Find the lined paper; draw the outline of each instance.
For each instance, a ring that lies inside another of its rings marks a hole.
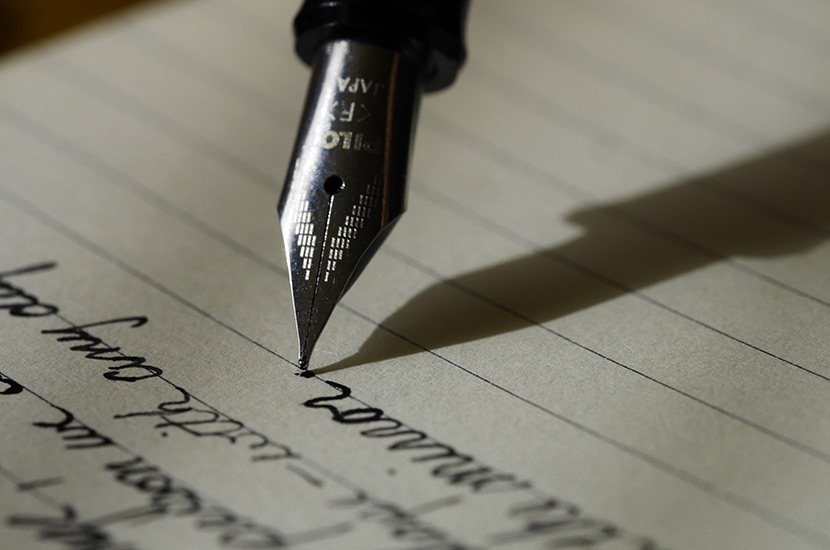
[[[0,545],[4,548],[720,548],[830,548],[830,344],[830,137],[829,5],[815,0],[713,1],[475,2],[469,18],[469,61],[454,88],[423,100],[411,174],[408,212],[334,314],[316,348],[311,379],[298,377],[296,336],[275,208],[309,74],[292,53],[292,2],[204,0],[163,3],[129,13],[0,63],[0,411]]]

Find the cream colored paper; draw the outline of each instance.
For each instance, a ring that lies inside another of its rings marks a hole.
[[[424,549],[452,548],[805,549],[830,547],[830,188],[830,6],[822,0],[474,2],[469,21],[469,62],[453,89],[423,100],[411,176],[408,213],[332,317],[311,361],[317,378],[297,377],[296,338],[275,209],[309,73],[292,54],[290,23],[296,2],[211,0],[157,4],[3,61],[0,73],[0,548],[297,548]]]

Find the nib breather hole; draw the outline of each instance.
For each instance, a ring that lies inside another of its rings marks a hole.
[[[344,189],[345,185],[344,180],[340,177],[336,175],[330,175],[325,181],[323,185],[324,189],[328,194],[333,195],[338,193]]]

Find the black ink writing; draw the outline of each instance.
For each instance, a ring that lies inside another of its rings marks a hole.
[[[86,359],[106,364],[105,378],[113,381],[134,382],[163,376],[163,369],[149,364],[144,356],[126,354],[117,346],[111,345],[95,334],[93,329],[101,329],[115,326],[133,329],[144,326],[148,321],[147,316],[131,316],[80,324],[71,323],[59,314],[59,307],[42,303],[39,298],[20,287],[12,285],[3,278],[30,274],[54,268],[55,262],[44,262],[0,274],[0,309],[7,309],[13,317],[39,317],[55,315],[65,322],[66,326],[41,330],[42,334],[54,337],[57,342],[68,344],[71,351],[83,354]],[[178,400],[165,401],[153,410],[116,415],[116,419],[137,416],[154,416],[162,420],[154,426],[164,431],[168,428],[176,429],[196,437],[220,437],[232,444],[241,443],[253,452],[251,461],[265,461],[298,457],[286,446],[279,443],[210,407],[191,404],[192,396],[181,387],[172,386],[180,394]],[[76,425],[72,425],[72,419],[64,418],[65,424],[57,424],[51,427],[60,429],[66,439],[86,440],[67,447],[74,448],[95,444],[89,442],[92,436]],[[9,379],[0,378],[0,395],[10,395],[21,391],[17,384]]]
[[[201,509],[201,500],[193,491],[179,486],[166,474],[157,467],[147,463],[140,457],[134,457],[125,461],[106,463],[105,469],[113,472],[117,481],[138,491],[149,495],[150,500],[144,511],[135,515],[193,515]]]
[[[395,440],[386,447],[391,451],[408,452],[415,455],[411,462],[428,462],[432,464],[431,474],[453,485],[467,486],[474,491],[489,492],[523,489],[528,486],[527,482],[517,481],[514,475],[496,472],[491,468],[481,464],[468,455],[458,453],[453,447],[435,440],[423,432],[406,427],[400,422],[388,416],[380,409],[366,407],[362,408],[342,409],[333,403],[344,400],[351,395],[351,390],[346,386],[330,381],[325,382],[339,393],[335,395],[313,398],[304,403],[305,407],[326,409],[330,412],[334,421],[343,424],[357,424],[378,423],[383,425],[360,431],[361,435],[368,438]]]
[[[84,353],[86,358],[111,363],[104,375],[107,379],[132,382],[162,375],[162,369],[146,364],[146,358],[135,356],[129,356],[121,352],[120,348],[111,346],[89,332],[90,328],[116,324],[128,324],[132,329],[146,324],[147,317],[137,316],[77,325],[70,324],[66,327],[41,330],[43,334],[57,335],[57,342],[72,342],[71,350]],[[59,308],[54,305],[42,302],[38,297],[19,286],[12,285],[7,279],[53,269],[58,265],[54,262],[44,262],[0,273],[0,310],[6,309],[12,317],[25,318],[38,318],[59,315]]]
[[[103,466],[103,470],[112,475],[116,482],[131,489],[147,498],[146,503],[126,509],[114,511],[102,517],[81,522],[72,507],[64,507],[60,517],[14,516],[8,521],[18,527],[36,529],[41,539],[58,542],[71,549],[82,550],[126,550],[130,547],[116,544],[101,530],[101,526],[130,521],[148,522],[169,518],[192,517],[198,530],[215,532],[220,547],[246,549],[252,548],[265,549],[281,548],[286,545],[284,536],[273,528],[255,523],[223,507],[208,502],[194,490],[177,481],[159,467],[128,451],[101,433],[77,419],[72,412],[42,399],[50,409],[60,414],[58,419],[33,422],[33,426],[58,434],[66,444],[66,449],[81,452],[114,452],[127,456],[115,460],[109,459]],[[61,478],[48,478],[32,482],[18,484],[18,490],[36,491],[41,487],[62,482]],[[0,372],[0,379],[31,394],[25,387]]]
[[[87,329],[109,325],[125,324],[132,328],[143,326],[148,318],[141,316],[108,320],[80,325],[70,325],[62,328],[41,330],[42,334],[56,335],[57,342],[79,342],[69,348],[70,350],[83,353],[87,359],[102,361],[109,363],[104,377],[110,380],[131,382],[159,376],[164,372],[160,368],[146,364],[146,358],[138,356],[129,356],[121,352],[120,347],[114,347],[107,344],[101,339],[90,333]]]
[[[47,317],[55,314],[59,311],[56,306],[40,302],[39,298],[14,285],[5,280],[10,277],[30,274],[55,268],[57,264],[53,262],[45,262],[1,273],[0,274],[0,309],[8,310],[9,314],[14,317]]]
[[[23,390],[22,386],[10,378],[0,374],[0,395],[12,395],[21,393]]]
[[[70,550],[133,550],[133,545],[120,543],[113,540],[112,535],[106,532],[103,527],[91,522],[85,522],[80,520],[75,510],[70,506],[63,506],[61,515],[57,516],[31,515],[13,515],[6,520],[10,526],[22,529],[28,529],[36,531],[39,540],[61,545]]]
[[[224,439],[232,445],[240,442],[247,443],[248,450],[255,451],[251,458],[252,461],[274,460],[298,457],[288,446],[271,440],[263,434],[253,431],[240,422],[230,418],[214,409],[203,406],[195,406],[191,403],[192,397],[186,390],[178,386],[172,386],[179,395],[177,400],[165,401],[152,410],[119,414],[114,418],[154,417],[160,420],[154,427],[162,430],[170,428],[177,429],[196,437],[212,437]]]
[[[493,546],[512,545],[531,538],[544,537],[548,548],[594,547],[619,537],[620,533],[618,528],[608,522],[587,517],[575,505],[550,498],[521,503],[512,507],[510,511],[511,516],[521,521],[521,526],[514,530],[493,535],[491,539]],[[656,548],[651,541],[643,539],[636,547],[640,550],[655,550]]]
[[[51,429],[60,434],[62,439],[68,442],[65,448],[69,450],[76,449],[93,449],[113,445],[112,441],[89,427],[77,421],[72,413],[62,408],[52,405],[53,409],[61,413],[62,418],[56,422],[36,422],[32,425],[42,428]]]
[[[435,550],[463,550],[469,547],[462,544],[450,541],[445,533],[435,528],[425,524],[413,513],[393,504],[372,498],[362,492],[358,492],[346,498],[337,500],[331,503],[338,507],[354,508],[358,517],[365,521],[372,521],[386,528],[394,539],[407,544],[413,544],[413,548]]]
[[[147,506],[132,511],[132,517],[195,516],[198,529],[219,531],[218,537],[221,545],[231,548],[254,548],[263,549],[284,547],[286,543],[284,537],[274,530],[247,520],[224,508],[216,506],[206,506],[202,498],[194,491],[179,484],[157,467],[146,462],[140,457],[134,457],[127,460],[107,463],[105,469],[114,473],[116,481],[147,495],[149,499]]]
[[[336,394],[313,398],[302,403],[307,408],[327,410],[333,421],[342,424],[373,425],[360,431],[360,435],[367,438],[394,440],[386,446],[390,452],[404,452],[413,455],[410,461],[416,463],[428,463],[433,466],[430,472],[432,476],[454,486],[466,487],[474,494],[499,493],[539,494],[529,481],[518,481],[514,475],[496,471],[490,467],[479,462],[473,457],[459,452],[450,445],[437,441],[424,432],[410,428],[403,423],[385,414],[383,410],[371,407],[346,408],[346,404],[351,396],[351,388],[325,379],[326,384],[335,390]],[[576,548],[599,547],[606,543],[639,550],[658,550],[653,540],[626,533],[609,522],[587,516],[576,507],[553,498],[540,497],[508,507],[506,515],[511,521],[519,524],[514,529],[489,536],[490,544],[496,546],[509,545],[533,538],[542,539],[547,548]],[[386,510],[387,519],[396,515]],[[383,507],[376,507],[376,512]]]

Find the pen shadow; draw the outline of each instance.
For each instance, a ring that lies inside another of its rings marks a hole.
[[[789,255],[810,249],[827,238],[830,200],[830,131],[798,144],[712,173],[621,201],[577,211],[567,217],[584,228],[584,233],[575,239],[510,260],[439,281],[417,294],[379,325],[355,354],[313,372],[319,374],[469,342],[543,323],[577,312],[729,258],[741,256],[770,257]]]

